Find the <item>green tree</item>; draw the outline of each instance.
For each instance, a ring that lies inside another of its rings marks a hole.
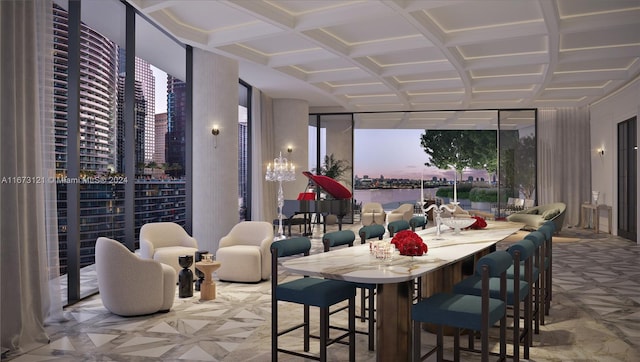
[[[519,138],[519,145],[516,154],[516,160],[518,168],[516,173],[515,182],[518,186],[520,191],[526,199],[532,199],[536,189],[535,179],[536,165],[536,140],[534,136],[527,136],[525,137]]]
[[[333,154],[327,154],[324,158],[324,162],[320,170],[319,174],[325,176],[330,177],[336,180],[340,180],[345,173],[351,169],[349,163],[345,160],[336,160]],[[314,172],[318,173],[318,169],[314,169]]]
[[[433,166],[442,169],[449,169],[453,165],[462,179],[462,172],[465,168],[484,169],[491,173],[495,173],[497,169],[497,136],[496,131],[490,130],[425,130],[425,133],[421,135],[421,144],[426,154],[430,156],[430,161],[424,164],[428,166]]]

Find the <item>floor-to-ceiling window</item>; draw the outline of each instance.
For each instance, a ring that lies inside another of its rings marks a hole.
[[[251,152],[250,135],[251,129],[250,124],[251,106],[251,87],[246,83],[240,80],[239,87],[238,124],[238,175],[239,193],[238,197],[239,217],[239,221],[251,220],[250,209],[251,211],[250,168],[250,156]]]
[[[121,241],[131,249],[137,248],[138,229],[144,222],[173,221],[184,224],[187,205],[185,174],[187,159],[185,149],[185,129],[187,104],[185,75],[186,71],[185,47],[148,22],[131,8],[118,1],[84,2],[55,1],[54,10],[54,79],[56,151],[59,238],[61,273],[66,279],[67,304],[97,292],[93,263],[96,237],[105,236]],[[175,147],[168,146],[166,140],[169,130],[182,130],[181,134],[174,132],[171,138]],[[160,153],[177,159],[176,164],[163,162]],[[164,75],[157,77],[156,69]]]
[[[420,199],[427,200],[453,201],[453,184],[456,183],[457,197],[465,208],[479,208],[498,217],[523,208],[526,200],[527,205],[535,204],[536,166],[535,110],[523,110],[419,111],[411,112],[377,112],[353,114],[353,159],[352,168],[354,197],[355,203],[374,201],[382,203],[388,209],[393,209],[403,203],[417,203]],[[330,141],[323,124],[334,115],[312,114],[310,118],[310,163],[314,154],[320,167],[325,157],[332,154],[342,143]],[[314,133],[318,136],[318,142],[312,142]],[[509,201],[513,201],[515,206],[507,205]]]

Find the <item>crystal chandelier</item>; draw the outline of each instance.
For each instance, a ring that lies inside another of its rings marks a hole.
[[[282,183],[288,181],[295,181],[295,166],[286,159],[282,157],[282,153],[280,151],[279,157],[273,159],[273,168],[271,163],[267,166],[267,170],[265,176],[266,181],[278,182],[278,192],[277,196],[278,212],[278,218],[279,222],[278,227],[278,236],[274,237],[276,241],[285,238],[283,230],[282,219],[283,218],[282,211],[284,203],[284,197]]]

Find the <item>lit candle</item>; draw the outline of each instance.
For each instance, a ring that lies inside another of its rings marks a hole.
[[[424,192],[423,187],[424,173],[422,169],[421,176],[421,190],[420,197],[421,195],[420,202],[420,206],[423,210],[424,208]]]
[[[271,164],[269,163],[267,168],[267,172],[270,172],[271,170]]]
[[[457,201],[457,173],[455,167],[453,168],[454,170],[454,203],[458,202]]]

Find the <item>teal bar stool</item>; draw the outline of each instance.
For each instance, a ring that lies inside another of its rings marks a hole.
[[[279,352],[323,362],[327,361],[327,346],[336,343],[344,343],[343,339],[348,338],[349,352],[349,361],[355,361],[355,286],[351,283],[341,281],[309,277],[305,276],[295,280],[278,284],[278,258],[297,255],[307,256],[311,247],[311,241],[305,237],[297,237],[273,242],[270,247],[272,268],[271,282],[272,286],[272,361],[277,361]],[[280,332],[278,324],[278,305],[280,301],[303,304],[303,322]],[[330,312],[330,307],[344,301],[348,301],[348,329],[331,326],[329,322]],[[303,352],[278,347],[278,338],[283,335],[294,331],[303,328],[304,338]],[[309,315],[310,305],[320,308],[320,337],[310,335],[310,326]],[[310,347],[310,341],[311,337],[320,339],[319,356],[309,353]],[[341,330],[346,332],[332,339],[329,334],[330,328]]]
[[[523,358],[529,359],[529,349],[532,344],[532,281],[533,265],[536,249],[535,245],[529,240],[522,240],[513,244],[508,250],[512,257],[512,264],[507,270],[507,305],[512,307],[513,319],[513,335],[512,340],[514,361],[519,361],[519,354],[521,341],[524,347]],[[482,295],[482,278],[476,269],[475,274],[454,285],[453,292],[461,294]],[[491,277],[489,288],[491,298],[500,298],[500,279],[496,277]],[[521,303],[524,307],[524,315],[520,315]],[[522,268],[515,268],[511,266],[522,264]],[[523,318],[523,325],[520,329],[520,318]],[[470,345],[474,344],[470,334]]]
[[[355,233],[350,230],[343,230],[326,233],[324,234],[322,239],[324,247],[324,252],[329,251],[331,247],[343,245],[353,246],[355,239]]]
[[[359,229],[358,234],[361,239],[361,244],[363,244],[369,239],[377,238],[378,240],[382,240],[386,231],[383,225],[373,224],[365,226]]]
[[[553,245],[553,235],[556,230],[556,224],[552,221],[546,221],[541,227],[537,229],[544,234],[546,238],[546,257],[548,260],[548,266],[546,278],[546,293],[544,298],[545,300],[545,314],[549,316],[550,304],[553,296],[552,292],[553,258],[553,251],[552,253]]]
[[[360,303],[361,307],[359,315],[361,322],[368,321],[368,328],[367,332],[356,330],[357,333],[368,335],[368,347],[370,351],[375,350],[375,309],[374,305],[375,301],[375,293],[376,285],[367,283],[352,283],[361,290],[360,295],[361,299]],[[352,248],[355,238],[355,233],[350,230],[344,230],[326,233],[323,237],[324,252],[330,251],[330,248],[345,245]],[[338,310],[331,312],[334,313],[340,311]]]
[[[475,295],[443,292],[435,294],[418,302],[412,306],[411,315],[413,323],[413,361],[420,361],[437,352],[438,361],[443,361],[443,336],[444,326],[455,327],[454,340],[454,361],[460,361],[460,330],[480,331],[481,337],[481,357],[483,362],[489,361],[489,328],[500,321],[500,356],[503,361],[506,355],[506,325],[507,283],[506,272],[513,261],[512,256],[504,250],[499,250],[486,255],[478,260],[476,269],[481,278],[481,292],[479,296]],[[421,356],[421,323],[429,323],[437,325],[437,345],[425,354]],[[494,277],[499,278],[499,298],[490,297],[490,280]]]
[[[409,221],[410,226],[412,231],[415,231],[416,228],[420,227],[424,230],[427,224],[427,219],[423,216],[413,216]]]
[[[395,233],[400,232],[398,231],[406,230],[410,229],[410,225],[408,221],[404,220],[399,220],[388,223],[387,229],[388,227],[390,237],[393,237]]]
[[[534,267],[535,270],[539,271],[539,278],[533,287],[536,288],[535,299],[535,308],[534,312],[535,320],[535,333],[539,334],[539,326],[545,324],[546,306],[545,302],[548,288],[548,280],[549,260],[546,256],[546,237],[541,231],[533,231],[525,236],[525,239],[532,241],[536,247],[536,253]]]

